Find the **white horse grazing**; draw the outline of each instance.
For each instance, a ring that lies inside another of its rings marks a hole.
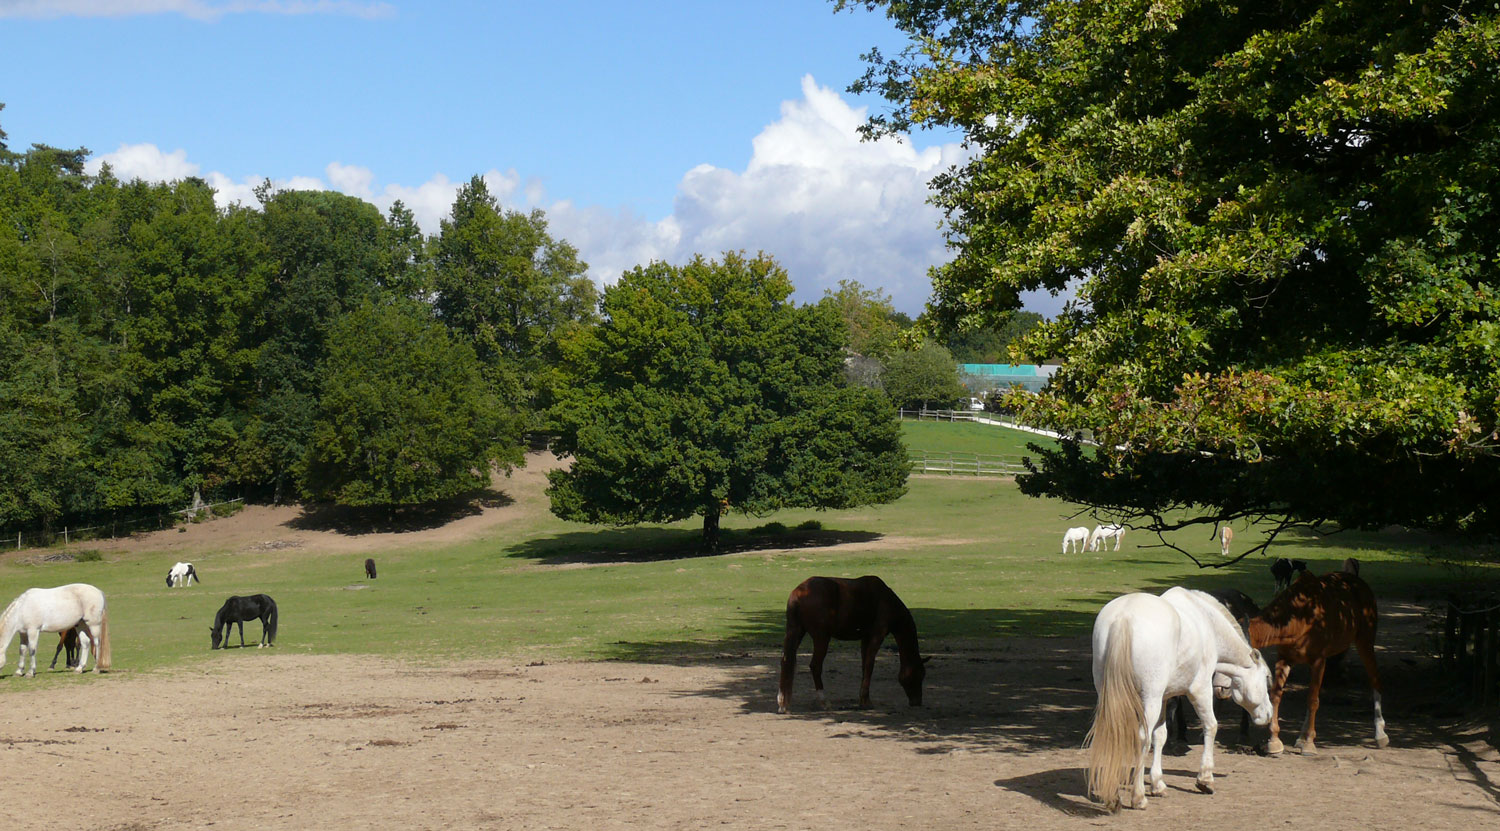
[[[1230,526],[1224,525],[1221,531],[1221,556],[1228,556],[1231,544],[1233,540],[1234,534]]]
[[[1213,793],[1213,753],[1217,724],[1213,708],[1215,693],[1224,693],[1249,712],[1256,725],[1268,725],[1273,710],[1269,697],[1270,671],[1260,652],[1251,647],[1243,631],[1224,605],[1207,593],[1174,586],[1158,596],[1136,592],[1111,600],[1097,616],[1092,637],[1094,681],[1098,697],[1094,721],[1086,739],[1088,790],[1113,812],[1121,805],[1121,788],[1133,787],[1126,806],[1144,808],[1146,800],[1144,753],[1151,749],[1151,795],[1166,793],[1160,758],[1167,734],[1164,702],[1175,695],[1189,695],[1203,725],[1203,754],[1196,786],[1205,793]]]
[[[87,629],[89,641],[80,638],[81,653],[75,672],[83,672],[89,656],[90,642],[96,647],[95,672],[107,671],[112,663],[105,596],[99,589],[91,585],[76,583],[54,588],[29,588],[0,613],[0,667],[4,666],[10,642],[19,634],[21,641],[20,658],[16,675],[34,676],[39,638],[42,632],[63,632],[82,622]],[[25,661],[29,652],[32,666],[26,671]]]
[[[1067,529],[1065,534],[1062,547],[1062,554],[1069,553],[1069,548],[1071,544],[1074,548],[1076,553],[1083,551],[1088,539],[1089,531],[1087,527],[1080,526]]]
[[[1088,546],[1090,551],[1097,551],[1111,538],[1115,540],[1114,550],[1118,551],[1123,539],[1124,529],[1120,524],[1097,525],[1089,536]]]
[[[195,581],[201,582],[192,564],[184,562],[177,562],[169,571],[166,581],[168,587],[189,586]]]

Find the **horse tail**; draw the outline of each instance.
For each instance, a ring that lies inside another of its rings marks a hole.
[[[1144,708],[1134,676],[1131,627],[1129,619],[1121,618],[1112,623],[1108,635],[1107,646],[1094,720],[1084,742],[1087,753],[1087,785],[1089,794],[1101,800],[1113,812],[1120,807],[1120,790],[1129,784],[1141,762],[1141,743],[1139,732],[1145,720]]]
[[[273,644],[277,633],[278,617],[278,609],[273,599],[266,597],[270,607],[266,625],[267,633],[267,640],[269,644]]]
[[[111,641],[109,636],[108,615],[107,609],[102,610],[97,642],[93,645],[97,652],[95,666],[95,671],[109,671],[112,663]]]

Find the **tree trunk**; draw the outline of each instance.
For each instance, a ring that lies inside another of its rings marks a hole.
[[[703,536],[703,547],[705,551],[717,551],[719,546],[720,518],[716,505],[704,513]]]

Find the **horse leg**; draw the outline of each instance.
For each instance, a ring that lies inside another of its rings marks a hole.
[[[1214,708],[1214,697],[1211,683],[1206,683],[1190,691],[1191,700],[1203,726],[1203,752],[1196,784],[1201,792],[1209,794],[1214,793],[1214,759],[1213,755],[1218,725]]]
[[[1389,739],[1385,729],[1385,722],[1382,711],[1382,686],[1376,669],[1373,642],[1368,640],[1357,642],[1359,654],[1371,684],[1374,702],[1375,741],[1378,748],[1383,748],[1389,745]]]
[[[1302,730],[1296,745],[1303,755],[1313,755],[1317,753],[1315,742],[1315,719],[1320,700],[1320,693],[1327,665],[1327,659],[1322,657],[1312,660],[1308,691],[1307,711]]]
[[[41,633],[40,628],[27,630],[26,640],[22,643],[30,657],[31,664],[29,669],[26,673],[27,677],[34,677],[36,666],[36,655]]]
[[[78,659],[74,669],[75,674],[84,672],[90,653],[94,652],[97,671],[97,662],[99,630],[80,621],[83,626],[87,626],[90,636],[86,639],[82,636],[82,631],[79,632],[80,636],[77,641],[78,647]]]
[[[1269,727],[1270,733],[1267,743],[1266,750],[1269,755],[1277,755],[1283,752],[1284,746],[1279,737],[1280,730],[1279,723],[1279,709],[1291,667],[1286,659],[1278,657],[1271,685],[1270,695],[1273,711]]]
[[[1152,756],[1150,775],[1151,786],[1149,792],[1153,796],[1164,796],[1167,790],[1162,771],[1162,754],[1168,732],[1162,699],[1158,696],[1146,704],[1145,711],[1145,724],[1154,724],[1150,732],[1150,749]],[[1140,791],[1139,807],[1145,807],[1144,791]]]
[[[19,633],[19,644],[18,663],[15,676],[25,676],[25,667],[28,645],[28,631],[23,629]]]
[[[235,622],[238,624],[239,636],[241,643],[241,647],[244,648],[245,646],[243,628],[244,620]]]
[[[825,658],[829,643],[829,635],[815,635],[813,637],[813,650],[810,667],[815,689],[815,700],[820,708],[827,709],[829,705],[825,694],[822,673]]]
[[[886,638],[888,631],[885,627],[879,627],[867,635],[862,645],[862,680],[860,694],[860,707],[868,709],[872,706],[869,693],[875,662],[881,646]]]
[[[777,703],[777,713],[782,714],[788,713],[795,675],[796,653],[804,634],[802,627],[789,619],[783,645],[783,654],[780,667]]]

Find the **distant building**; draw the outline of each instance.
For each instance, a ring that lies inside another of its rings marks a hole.
[[[958,369],[961,383],[974,394],[981,396],[989,391],[1006,389],[1018,385],[1030,391],[1037,391],[1044,387],[1058,368],[1058,365],[1005,364],[959,364]]]

